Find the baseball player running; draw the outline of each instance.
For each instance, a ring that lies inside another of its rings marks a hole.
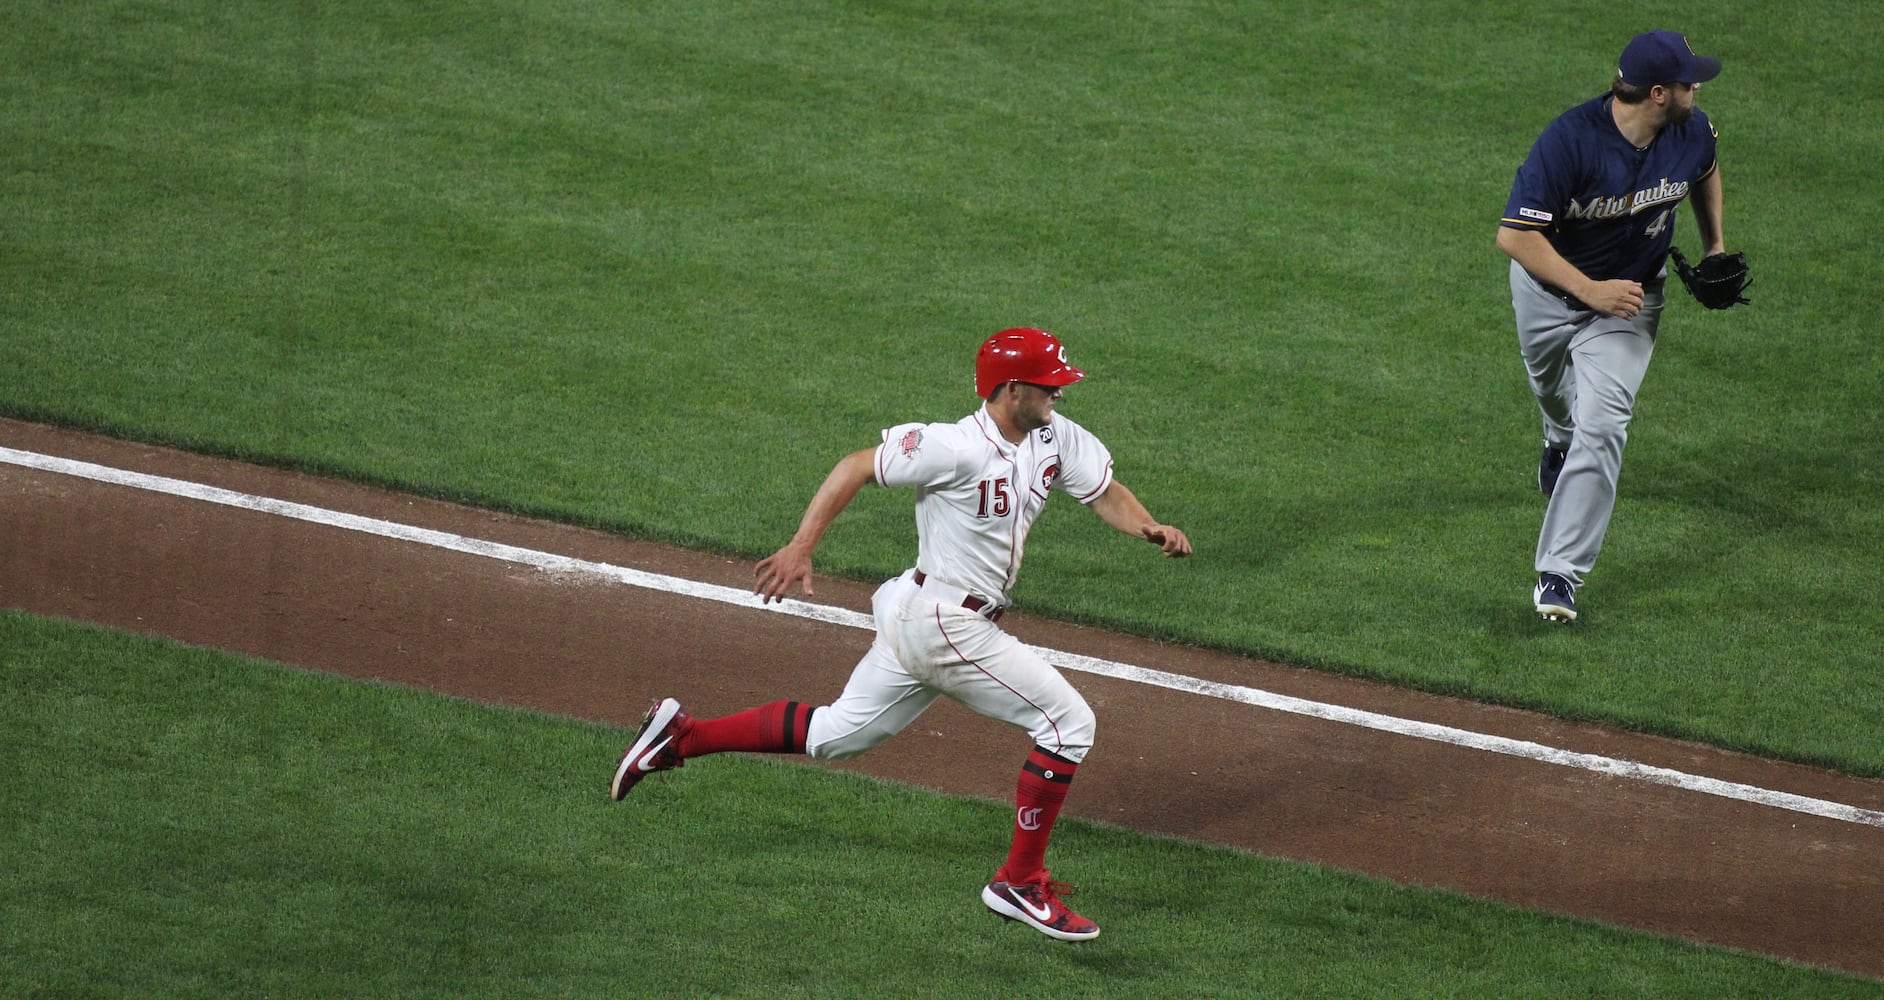
[[[728,751],[803,753],[818,758],[849,758],[863,753],[902,731],[942,694],[1026,732],[1034,744],[1019,773],[1009,856],[980,893],[990,911],[1064,941],[1092,939],[1100,927],[1064,904],[1071,887],[1051,879],[1044,863],[1048,839],[1078,766],[1093,745],[1096,718],[1084,699],[1057,670],[998,626],[1021,563],[1025,536],[1053,489],[1072,494],[1114,528],[1158,545],[1171,558],[1192,554],[1185,533],[1155,520],[1129,489],[1113,477],[1111,454],[1093,434],[1054,411],[1066,387],[1085,375],[1067,362],[1059,339],[1038,328],[1014,328],[995,334],[980,346],[974,369],[980,410],[954,423],[905,423],[883,431],[881,444],[841,458],[814,495],[791,541],[755,566],[756,591],[764,602],[782,601],[793,586],[812,596],[812,554],[826,530],[866,484],[916,488],[917,565],[877,588],[872,601],[877,634],[836,701],[818,708],[782,700],[718,719],[692,719],[672,697],[654,704],[614,773],[610,797],[620,801],[645,775],[678,767],[688,758]]]
[[[1579,613],[1573,595],[1595,563],[1612,514],[1626,433],[1655,343],[1678,204],[1690,199],[1705,255],[1723,252],[1722,181],[1716,158],[1716,131],[1695,104],[1697,90],[1721,71],[1719,60],[1695,55],[1682,34],[1655,30],[1632,38],[1622,53],[1610,92],[1567,110],[1543,131],[1518,169],[1498,232],[1497,246],[1510,257],[1509,279],[1520,350],[1542,418],[1543,446],[1538,475],[1540,491],[1549,499],[1535,553],[1534,608],[1545,620],[1573,621]]]

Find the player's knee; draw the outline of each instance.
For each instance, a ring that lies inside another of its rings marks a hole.
[[[858,756],[877,745],[881,741],[862,738],[864,734],[854,733],[843,736],[836,736],[820,741],[807,741],[807,756],[819,759],[840,760]]]
[[[1578,437],[1598,436],[1603,437],[1616,437],[1625,435],[1632,420],[1635,403],[1634,395],[1617,387],[1585,387],[1577,398],[1576,431]]]
[[[894,732],[870,725],[866,720],[847,719],[832,705],[815,710],[807,727],[806,754],[814,758],[839,760],[858,756],[880,744]]]
[[[1064,712],[1042,731],[1034,734],[1036,743],[1042,747],[1076,764],[1082,761],[1094,744],[1096,729],[1096,717],[1085,701],[1081,700],[1076,705]]]
[[[1579,421],[1575,432],[1578,446],[1602,455],[1620,456],[1628,438],[1628,427],[1631,415],[1626,409],[1589,415]]]

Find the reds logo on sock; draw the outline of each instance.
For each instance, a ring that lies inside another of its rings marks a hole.
[[[1018,807],[1016,821],[1019,828],[1023,830],[1032,831],[1039,829],[1039,815],[1043,810],[1038,807]]]

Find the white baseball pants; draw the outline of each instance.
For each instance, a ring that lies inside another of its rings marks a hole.
[[[1572,308],[1540,286],[1521,266],[1511,263],[1510,276],[1519,347],[1540,412],[1544,440],[1552,446],[1566,448],[1566,460],[1546,512],[1535,552],[1535,571],[1557,573],[1578,586],[1594,564],[1602,546],[1614,508],[1624,448],[1637,394],[1649,365],[1665,300],[1662,280],[1645,284],[1643,310],[1626,320]]]
[[[1058,670],[981,614],[963,607],[945,583],[917,586],[911,571],[880,586],[872,599],[877,633],[869,652],[858,662],[838,700],[814,712],[808,729],[807,754],[836,760],[862,754],[904,729],[940,696],[949,696],[979,714],[1014,725],[1028,733],[1036,745],[1078,763],[1092,746],[1097,720],[1084,699]]]

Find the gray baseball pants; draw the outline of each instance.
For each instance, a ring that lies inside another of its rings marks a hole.
[[[1663,306],[1665,275],[1644,285],[1644,307],[1627,321],[1575,307],[1541,285],[1515,261],[1510,265],[1510,283],[1519,347],[1540,412],[1544,444],[1566,449],[1566,460],[1545,514],[1535,553],[1535,571],[1559,574],[1578,587],[1595,563],[1613,512],[1624,447],[1636,397],[1650,361]]]

